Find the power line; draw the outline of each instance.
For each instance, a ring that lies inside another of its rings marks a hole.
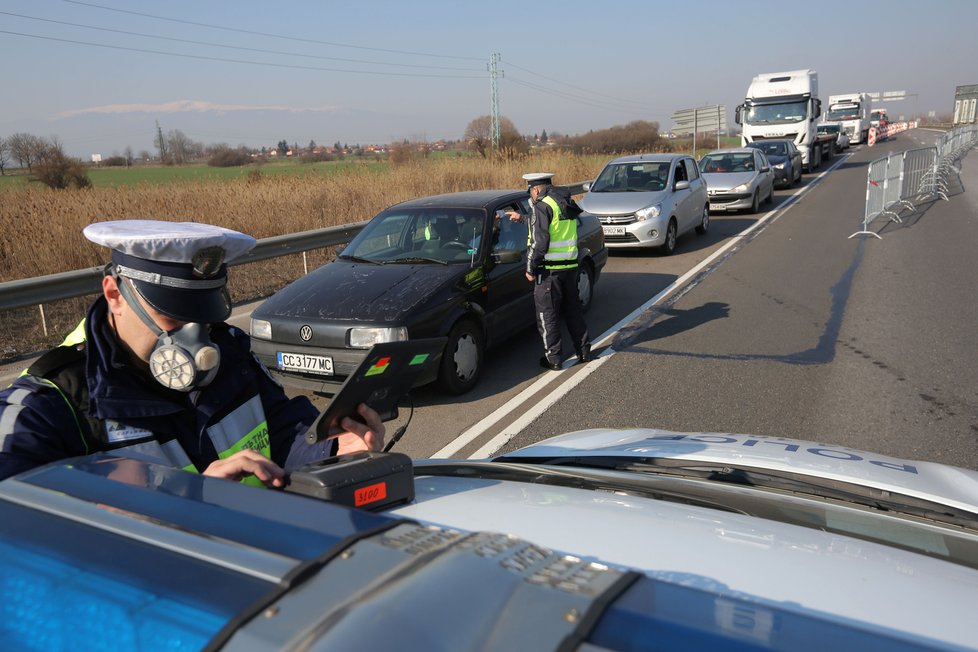
[[[396,63],[392,63],[308,54],[229,45],[210,42],[155,35],[118,29],[62,21],[8,12],[0,11],[0,15],[4,15],[67,26],[162,40],[199,45],[267,54],[272,54],[317,59],[343,61],[343,62],[409,68],[419,68],[473,72],[478,72],[478,69]]]
[[[662,107],[655,107],[652,105],[642,102],[614,97],[588,89],[570,84],[535,72],[517,65],[507,60],[503,62],[507,65],[531,74],[536,78],[544,79],[559,84],[563,87],[579,90],[590,95],[597,95],[604,99],[613,101],[620,104],[630,104],[640,109],[650,110],[654,110]],[[566,94],[570,97],[574,97],[572,94]]]
[[[406,51],[332,42],[264,32],[234,28],[173,18],[117,8],[76,0],[63,0],[67,2],[73,4],[122,13],[172,22],[227,31],[316,44],[381,52],[393,54],[476,61],[484,61],[480,58],[462,56]]]
[[[630,107],[623,107],[611,103],[592,100],[562,91],[545,87],[509,76],[502,79],[541,93],[562,98],[568,101],[574,102],[596,108],[640,115],[648,115],[649,111]]]
[[[3,30],[0,33],[24,37],[110,49],[153,54],[193,59],[292,69],[370,75],[404,77],[481,79],[484,75],[449,75],[414,73],[404,73],[355,70],[319,67],[235,59],[202,55],[195,55],[97,43]]]

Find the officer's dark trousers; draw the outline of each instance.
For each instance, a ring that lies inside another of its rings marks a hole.
[[[577,268],[563,270],[541,271],[537,277],[534,287],[534,296],[537,326],[543,341],[546,359],[552,364],[562,364],[560,318],[563,317],[571,337],[575,351],[579,354],[590,347],[590,341],[577,288]]]

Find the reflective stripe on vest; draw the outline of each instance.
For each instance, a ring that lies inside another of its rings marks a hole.
[[[577,219],[560,219],[561,211],[558,202],[548,195],[541,200],[551,207],[553,216],[549,224],[550,240],[549,248],[544,257],[545,262],[544,266],[548,269],[563,269],[576,267],[578,255],[577,240]]]

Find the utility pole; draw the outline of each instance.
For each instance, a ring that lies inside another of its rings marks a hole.
[[[489,65],[491,92],[491,146],[494,151],[499,149],[501,135],[497,78],[502,72],[498,70],[497,65],[500,57],[499,53],[492,53]]]
[[[157,119],[156,124],[157,134],[156,141],[157,145],[160,155],[160,161],[162,162],[165,160],[167,152],[166,151],[166,142],[163,136],[162,131],[159,124]]]

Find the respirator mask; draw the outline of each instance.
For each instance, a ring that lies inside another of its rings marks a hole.
[[[149,368],[154,378],[163,386],[175,390],[187,392],[211,383],[217,375],[220,361],[220,351],[209,339],[210,325],[190,322],[170,332],[162,330],[144,309],[136,292],[126,280],[113,269],[112,274],[124,298],[140,319],[157,337],[157,341],[149,357]]]

